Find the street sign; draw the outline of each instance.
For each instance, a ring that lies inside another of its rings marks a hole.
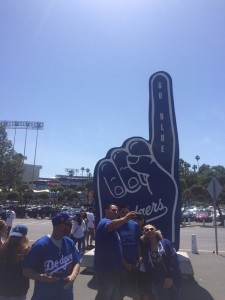
[[[222,187],[216,177],[213,177],[207,188],[207,190],[211,196],[214,202],[215,201],[219,198],[218,197],[222,190]]]
[[[207,190],[211,196],[214,202],[214,212],[215,230],[215,234],[216,250],[216,254],[218,254],[218,245],[217,230],[216,213],[216,205],[220,192],[221,194],[222,188],[222,187],[218,181],[216,177],[213,177],[207,188]]]

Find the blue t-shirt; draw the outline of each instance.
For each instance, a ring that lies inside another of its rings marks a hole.
[[[95,272],[122,272],[122,257],[121,244],[119,236],[116,230],[109,232],[107,226],[112,220],[103,217],[99,223],[96,230],[95,241],[95,249],[94,264],[94,268]]]
[[[74,243],[71,239],[67,237],[63,237],[62,242],[62,247],[60,251],[52,241],[49,236],[44,236],[33,244],[28,254],[25,258],[23,262],[23,268],[30,268],[34,270],[39,273],[47,273],[50,275],[57,273],[59,277],[59,281],[53,282],[47,282],[35,281],[35,285],[32,300],[73,300],[73,287],[66,289],[62,288],[67,283],[63,278],[71,274],[75,264],[80,261],[80,255]]]
[[[140,240],[140,235],[138,225],[137,223],[131,220],[118,229],[118,232],[121,240],[122,250],[122,255],[124,259],[128,262],[135,262],[138,258],[138,246],[137,246]]]

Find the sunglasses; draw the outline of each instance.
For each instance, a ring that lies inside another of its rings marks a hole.
[[[153,228],[149,228],[145,229],[145,232],[151,231],[155,231],[156,229],[152,227]]]

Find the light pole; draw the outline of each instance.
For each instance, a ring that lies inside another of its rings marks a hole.
[[[25,140],[24,148],[23,163],[25,159],[26,146],[27,138],[27,130],[37,130],[36,139],[35,150],[33,167],[32,176],[32,185],[33,185],[35,169],[36,159],[37,150],[38,136],[38,131],[44,129],[44,122],[25,121],[0,121],[0,125],[1,123],[6,128],[11,129],[15,129],[14,136],[13,147],[13,151],[14,149],[16,137],[16,133],[17,129],[26,129]]]

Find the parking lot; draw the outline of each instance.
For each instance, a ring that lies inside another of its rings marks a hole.
[[[221,207],[214,210],[214,207],[212,206],[205,207],[201,206],[189,206],[185,207],[182,207],[181,212],[181,222],[189,222],[187,221],[196,222],[203,222],[207,223],[214,222],[214,220],[219,221],[222,223],[224,222],[225,218],[225,208]]]
[[[196,235],[197,245],[199,251],[208,252],[213,252],[215,249],[215,226],[213,226],[213,222],[207,223],[190,222],[185,222],[180,225],[180,251],[191,251],[192,247],[191,242],[193,233]],[[28,236],[31,242],[31,243],[40,237],[46,234],[51,233],[52,227],[50,218],[40,219],[29,218],[25,219],[20,219],[16,218],[13,224],[23,223],[27,225],[29,229]],[[218,246],[219,252],[225,253],[225,228],[221,226],[217,226]],[[216,223],[219,224],[219,222]]]

